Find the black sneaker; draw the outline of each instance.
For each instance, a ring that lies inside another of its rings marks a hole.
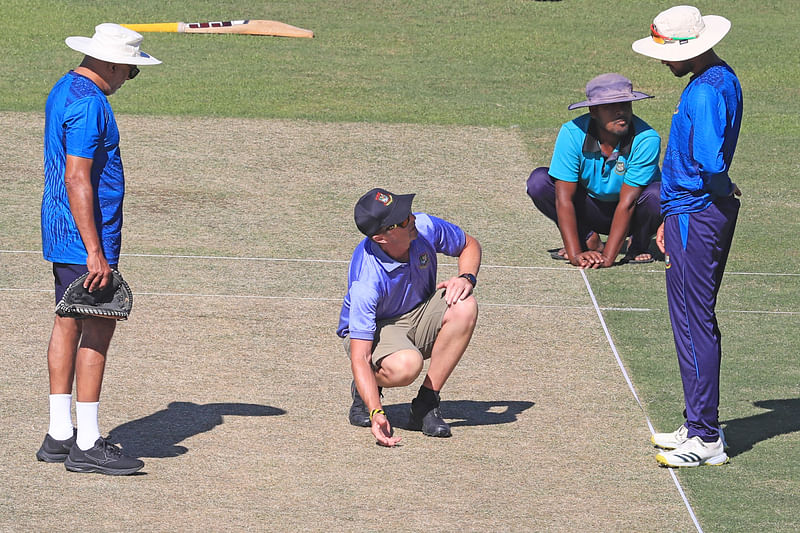
[[[73,428],[73,436],[65,440],[57,440],[51,437],[49,433],[45,436],[44,440],[40,448],[36,454],[37,460],[50,463],[64,462],[68,455],[72,446],[75,442],[77,433],[77,429]]]
[[[424,435],[435,437],[451,437],[451,432],[450,426],[443,420],[440,409],[438,406],[429,409],[425,412],[425,408],[412,402],[412,404],[408,428],[412,430],[421,430]]]
[[[348,416],[349,422],[351,425],[363,427],[371,427],[371,423],[368,410],[359,394],[354,381],[351,381],[351,395],[353,402],[350,408]]]
[[[123,455],[121,450],[101,436],[89,450],[83,451],[74,443],[65,461],[65,466],[68,471],[87,473],[101,473],[111,475],[127,475],[132,474],[143,468],[144,463],[140,460]]]

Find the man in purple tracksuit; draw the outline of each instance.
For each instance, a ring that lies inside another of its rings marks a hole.
[[[693,6],[677,6],[660,13],[651,26],[651,36],[632,43],[634,51],[660,60],[678,77],[693,74],[674,112],[662,170],[661,203],[665,219],[655,238],[665,256],[667,297],[684,392],[686,422],[673,433],[657,433],[650,438],[656,446],[666,449],[655,456],[659,464],[670,467],[718,465],[729,462],[718,419],[721,337],[715,314],[715,306],[734,232],[740,203],[737,198],[741,193],[728,174],[738,138],[742,111],[742,93],[740,83],[732,69],[718,57],[712,49],[730,29],[730,21],[720,16],[703,16]]]

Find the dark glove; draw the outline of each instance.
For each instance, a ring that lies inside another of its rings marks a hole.
[[[103,289],[89,292],[83,285],[88,275],[88,272],[74,281],[67,287],[61,300],[57,305],[55,311],[59,316],[75,318],[98,317],[119,320],[126,320],[132,308],[133,298],[131,290],[118,271],[112,269],[112,281]]]

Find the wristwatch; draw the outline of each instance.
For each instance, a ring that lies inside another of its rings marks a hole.
[[[470,273],[464,273],[459,275],[459,277],[467,279],[471,284],[474,288],[476,286],[477,282],[476,276]]]

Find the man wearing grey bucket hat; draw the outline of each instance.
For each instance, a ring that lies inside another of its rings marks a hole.
[[[661,221],[658,203],[660,138],[656,131],[632,112],[632,102],[652,97],[647,94],[633,90],[631,81],[619,74],[609,73],[595,77],[586,86],[586,100],[569,105],[568,109],[588,107],[589,112],[563,125],[558,135],[549,167],[539,167],[533,171],[527,181],[527,192],[538,209],[558,226],[564,247],[551,253],[553,259],[563,259],[580,268],[599,268],[613,266],[626,238],[631,237],[627,253],[621,262],[644,263],[653,262],[653,255],[647,248]],[[609,235],[604,247],[598,234]]]
[[[661,204],[664,221],[657,234],[658,247],[665,253],[667,298],[684,394],[684,423],[671,433],[656,433],[650,438],[653,444],[665,450],[656,455],[657,463],[668,467],[691,467],[703,465],[719,465],[729,462],[718,417],[721,337],[715,313],[715,307],[738,216],[740,191],[728,175],[737,143],[742,115],[742,90],[736,74],[712,49],[730,30],[731,22],[717,15],[702,16],[697,7],[677,6],[657,14],[650,27],[650,35],[633,43],[633,51],[661,60],[676,77],[692,75],[673,114],[663,165]]]
[[[57,303],[71,282],[88,272],[84,287],[92,291],[104,288],[112,282],[112,269],[116,269],[120,254],[123,200],[125,187],[117,124],[107,98],[139,73],[139,66],[159,64],[159,60],[139,50],[143,36],[116,24],[104,23],[96,26],[93,37],[68,37],[65,44],[84,55],[81,65],[64,75],[53,87],[46,102],[44,145],[44,187],[41,211],[41,226],[44,258],[52,263]],[[143,467],[143,462],[127,456],[100,435],[98,420],[99,399],[108,349],[117,321],[98,317],[77,318],[56,315],[48,349],[50,424],[43,443],[36,455],[41,462],[63,462],[69,471],[124,475],[134,473]],[[73,379],[77,390],[76,414],[77,430],[73,427],[71,413]]]

